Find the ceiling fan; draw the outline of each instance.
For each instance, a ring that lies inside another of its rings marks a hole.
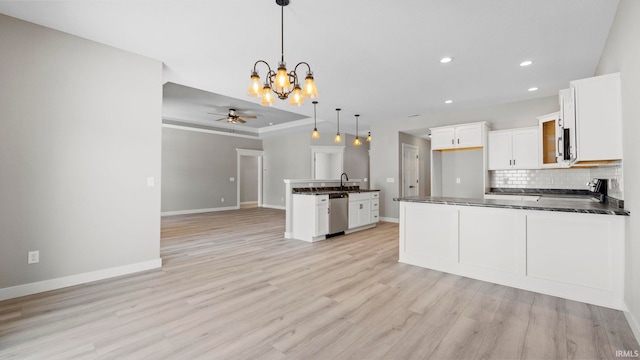
[[[215,120],[216,121],[221,121],[226,120],[227,123],[236,124],[242,124],[246,123],[246,119],[255,119],[258,117],[254,115],[250,115],[240,114],[236,111],[236,109],[231,108],[226,115],[222,118]],[[209,113],[209,114],[222,115],[224,114]]]

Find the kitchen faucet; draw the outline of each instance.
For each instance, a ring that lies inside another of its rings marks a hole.
[[[346,173],[342,173],[340,178],[341,182],[341,185],[340,186],[341,190],[344,190],[343,179],[343,177],[347,179],[344,181],[348,182],[349,180],[348,175]]]

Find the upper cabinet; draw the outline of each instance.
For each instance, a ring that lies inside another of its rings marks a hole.
[[[534,169],[538,168],[538,127],[529,127],[520,129],[493,131],[489,132],[488,137],[488,170],[494,170],[519,169]]]
[[[431,146],[432,150],[456,149],[482,147],[485,145],[485,138],[488,130],[488,126],[486,122],[481,122],[477,123],[473,123],[453,126],[431,128]]]
[[[586,165],[622,159],[621,93],[619,72],[570,82],[570,89],[569,96],[573,95],[575,108],[575,149],[575,157],[574,164],[581,165]],[[569,110],[567,117],[563,119],[565,127],[570,127],[571,114]]]
[[[563,141],[564,132],[561,120],[561,112],[556,112],[549,114],[537,117],[539,124],[539,151],[538,156],[540,168],[549,168],[568,167],[568,162],[564,160],[564,139]]]

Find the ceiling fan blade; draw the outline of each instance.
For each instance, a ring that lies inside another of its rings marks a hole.
[[[238,115],[244,118],[251,119],[257,119],[257,116],[253,115]]]
[[[236,118],[236,120],[235,118],[236,122],[243,124],[247,122],[246,121],[240,118]]]
[[[228,117],[222,117],[224,118],[217,119],[214,121],[219,121],[228,120]]]

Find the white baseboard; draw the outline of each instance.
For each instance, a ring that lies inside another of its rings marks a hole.
[[[380,221],[396,223],[399,223],[399,218],[382,217],[380,217]]]
[[[58,278],[31,283],[0,289],[0,301],[39,293],[91,282],[110,278],[134,273],[159,268],[162,266],[162,259],[158,258],[153,260],[122,266],[100,270],[84,273]]]
[[[284,206],[274,205],[262,204],[262,206],[260,207],[267,208],[268,208],[280,210],[286,210],[286,207]]]
[[[235,210],[239,209],[239,206],[232,206],[230,207],[207,208],[200,209],[184,210],[173,211],[161,212],[161,216],[166,216],[181,215],[201,213],[209,212],[222,211]]]
[[[633,314],[628,311],[624,311],[625,318],[626,318],[635,337],[638,342],[639,344],[640,342],[640,324]],[[638,349],[634,349],[632,350],[636,350]]]

